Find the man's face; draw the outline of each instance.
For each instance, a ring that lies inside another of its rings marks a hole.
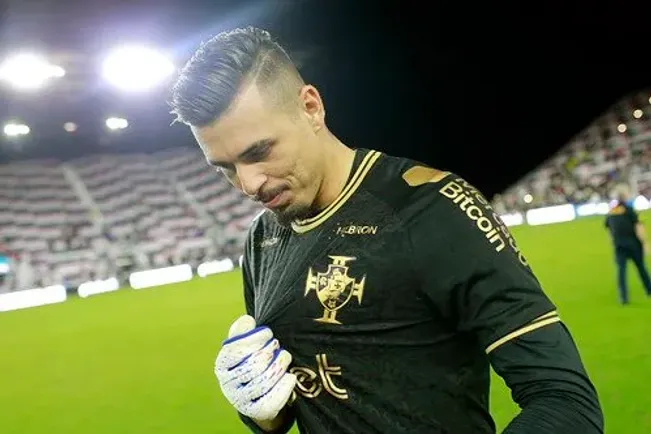
[[[252,199],[260,202],[275,214],[280,224],[287,225],[294,220],[307,217],[313,210],[313,205],[323,178],[323,166],[317,142],[317,134],[323,126],[323,109],[317,90],[307,85],[297,95],[299,102],[293,114],[281,109],[272,107],[267,97],[261,94],[255,84],[243,89],[225,113],[214,123],[205,127],[191,128],[209,163],[221,170],[232,184]]]

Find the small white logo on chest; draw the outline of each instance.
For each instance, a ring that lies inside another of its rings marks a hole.
[[[378,230],[378,226],[372,225],[360,225],[350,224],[352,225],[339,226],[336,230],[336,235],[375,235]]]
[[[273,238],[269,238],[262,241],[260,245],[263,248],[270,247],[278,243],[279,241],[279,237],[271,237]]]

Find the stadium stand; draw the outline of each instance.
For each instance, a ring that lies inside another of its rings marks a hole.
[[[530,209],[563,204],[582,204],[609,201],[614,184],[621,182],[629,183],[636,194],[651,199],[651,123],[649,119],[651,112],[651,103],[648,92],[641,92],[622,100],[579,134],[563,149],[532,172],[501,194],[494,196],[492,203],[494,208],[501,214],[523,212]]]
[[[0,166],[0,241],[14,271],[0,286],[0,292],[59,284],[73,287],[86,281],[126,275],[136,270],[186,263],[195,267],[202,261],[227,257],[235,262],[241,253],[244,238],[250,222],[261,208],[234,189],[221,177],[207,166],[198,152],[185,149],[174,149],[147,155],[99,155],[61,163],[54,161],[34,161]]]

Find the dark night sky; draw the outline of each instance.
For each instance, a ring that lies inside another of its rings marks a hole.
[[[43,51],[70,51],[79,54],[76,76],[80,83],[77,88],[22,98],[4,91],[0,95],[0,120],[18,115],[31,125],[34,132],[19,154],[8,150],[10,144],[0,141],[0,160],[44,155],[66,157],[97,150],[103,117],[110,111],[128,116],[133,126],[126,135],[101,151],[146,151],[173,144],[194,145],[182,126],[170,127],[163,93],[137,98],[118,97],[100,86],[93,72],[99,55],[117,41],[150,41],[172,52],[179,63],[185,61],[200,40],[228,27],[251,24],[263,26],[276,33],[289,48],[305,57],[303,72],[323,93],[330,127],[345,143],[411,157],[461,174],[492,196],[532,169],[625,94],[651,88],[649,7],[633,2],[565,2],[536,9],[476,6],[471,2],[457,2],[450,8],[415,2],[328,1],[179,1],[13,0],[0,4],[0,53],[18,46],[40,47]],[[60,126],[67,120],[74,120],[82,126],[75,138],[65,137]]]

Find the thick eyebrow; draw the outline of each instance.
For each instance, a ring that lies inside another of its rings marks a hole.
[[[262,148],[272,144],[276,141],[270,138],[266,138],[257,141],[253,143],[237,156],[236,160],[241,160],[253,155],[257,152]],[[226,167],[233,163],[230,163],[209,159],[208,158],[208,162],[211,166],[220,167]]]

